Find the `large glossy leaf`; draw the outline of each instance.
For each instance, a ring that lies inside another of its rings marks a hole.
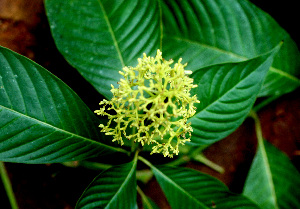
[[[259,143],[258,150],[251,167],[245,185],[244,189],[243,194],[259,204],[261,208],[268,209],[274,208],[289,209],[300,208],[300,175],[296,168],[292,164],[287,156],[279,150],[269,143],[265,141],[264,143]]]
[[[94,180],[85,191],[82,196],[79,200],[76,207],[78,209],[103,208],[109,209],[122,208],[126,208],[130,209],[133,208],[137,208],[136,201],[137,192],[136,187],[137,187],[136,180],[136,157],[132,162],[118,166],[113,167],[103,172],[98,176]]]
[[[273,58],[279,50],[279,46],[278,46],[268,54],[250,60],[238,63],[233,63],[221,64],[204,68],[196,71],[190,76],[194,78],[194,83],[198,85],[198,87],[192,90],[192,94],[196,94],[201,104],[196,104],[197,110],[195,115],[188,121],[192,123],[193,130],[191,142],[190,144],[197,145],[204,145],[213,143],[225,137],[234,131],[241,124],[248,114],[256,98],[261,87],[266,74],[273,61]]]
[[[160,46],[161,39],[160,32],[160,19],[157,0],[145,0],[141,1],[131,0],[88,0],[84,1],[80,0],[46,0],[46,6],[47,14],[54,39],[58,48],[65,58],[101,93],[109,99],[112,95],[110,91],[112,84],[116,85],[120,78],[119,71],[125,66],[137,65],[137,58],[142,56],[143,52],[153,55]]]
[[[300,81],[297,77],[300,73],[300,55],[297,47],[288,34],[267,14],[262,11],[246,0],[188,0],[184,1],[178,0],[163,0],[162,3],[164,32],[163,45],[163,51],[166,58],[178,59],[179,57],[183,57],[183,62],[188,62],[187,69],[194,70],[210,65],[227,62],[232,62],[241,61],[258,56],[267,52],[276,46],[280,41],[284,40],[284,45],[276,57],[272,66],[267,76],[259,95],[262,96],[285,93],[294,89],[300,85]]]
[[[173,209],[179,209],[186,208],[184,209],[205,208],[218,208],[227,209],[240,208],[238,209],[259,208],[256,205],[245,197],[244,196],[231,193],[228,189],[223,183],[216,179],[212,177],[194,170],[178,167],[173,167],[159,166],[158,168],[152,167],[153,172],[158,182],[162,188],[172,208]]]
[[[30,60],[7,49],[1,47],[0,50],[0,149],[0,161],[31,163],[42,163],[59,162],[84,159],[85,158],[108,153],[111,153],[119,149],[108,146],[98,140],[104,140],[99,132],[98,125],[100,122],[74,92],[69,87],[56,77],[37,64]]]

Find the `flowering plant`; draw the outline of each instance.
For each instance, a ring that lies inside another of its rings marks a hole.
[[[194,103],[199,103],[195,95],[191,97],[190,90],[198,86],[193,84],[193,80],[185,75],[192,72],[183,70],[186,65],[182,65],[180,59],[173,68],[169,66],[174,62],[172,60],[168,61],[162,59],[162,54],[159,49],[155,58],[144,55],[143,59],[138,58],[138,64],[135,68],[131,67],[125,67],[119,73],[125,78],[120,80],[119,86],[116,90],[112,84],[112,89],[113,97],[111,101],[104,100],[99,104],[105,106],[94,112],[101,116],[107,115],[109,119],[107,126],[100,124],[102,131],[109,135],[114,135],[113,141],[118,141],[122,146],[124,143],[122,137],[123,134],[128,140],[141,143],[141,145],[148,144],[157,144],[151,148],[153,153],[158,153],[162,152],[164,156],[173,157],[173,153],[178,155],[179,151],[179,145],[191,140],[185,136],[187,135],[191,136],[192,129],[189,122],[188,124],[186,120],[196,113]],[[110,105],[109,110],[113,110],[117,113],[113,115],[105,112],[106,105]],[[170,144],[175,137],[176,145]],[[131,134],[127,134],[129,128],[132,129]],[[110,127],[112,122],[116,123]]]
[[[163,205],[152,201],[150,197],[154,192],[146,192],[141,189],[155,177],[171,208],[300,208],[299,194],[300,182],[299,174],[290,161],[282,152],[263,139],[260,121],[256,112],[280,95],[294,91],[300,84],[299,78],[300,55],[297,47],[289,35],[267,14],[246,0],[190,0],[184,1],[162,0],[124,0],[120,1],[92,0],[45,0],[45,6],[52,34],[58,49],[64,57],[97,91],[96,99],[100,101],[100,109],[92,111],[71,88],[58,78],[36,63],[4,47],[0,47],[0,161],[18,163],[61,163],[66,166],[91,168],[101,170],[79,199],[75,208],[157,208]],[[234,194],[221,182],[209,175],[181,166],[187,163],[203,163],[221,174],[231,169],[221,167],[204,156],[203,151],[234,132],[248,116],[254,119],[258,146],[241,194]],[[8,189],[9,183],[4,164],[0,163],[0,172]],[[13,192],[8,192],[13,208],[17,208]],[[260,96],[260,103],[255,103]]]

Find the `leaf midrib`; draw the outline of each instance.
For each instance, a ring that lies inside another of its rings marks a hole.
[[[223,94],[214,101],[207,106],[203,109],[201,110],[193,116],[187,120],[190,120],[196,117],[197,117],[197,115],[209,108],[211,106],[212,106],[222,98],[229,93],[235,89],[236,89],[236,87],[250,76],[256,71],[254,70],[243,79],[238,82],[231,88]],[[260,64],[256,69],[260,68],[266,61],[269,57],[266,60]]]
[[[180,190],[182,192],[188,196],[200,205],[201,207],[209,209],[209,208],[194,197],[191,195],[185,190],[181,187],[175,182],[171,179],[158,169],[153,166],[151,166],[151,168],[160,174],[165,179],[170,183]]]
[[[135,157],[134,162],[128,174],[123,182],[120,186],[118,190],[108,203],[105,208],[105,209],[109,209],[111,207],[109,207],[110,205],[113,201],[114,200],[116,199],[119,193],[123,188],[126,183],[130,178],[133,174],[132,174],[134,171],[136,166],[137,160]]]
[[[261,125],[259,118],[256,113],[252,111],[250,114],[254,120],[255,124],[256,135],[258,143],[258,147],[257,152],[255,158],[258,158],[255,160],[259,160],[258,155],[258,153],[261,153],[263,163],[268,185],[267,185],[270,190],[271,196],[274,201],[274,205],[275,209],[279,209],[278,202],[277,204],[277,199],[275,190],[275,186],[273,180],[272,174],[266,150],[264,145],[264,141],[262,132]]]
[[[212,50],[217,51],[221,53],[229,55],[241,60],[242,61],[244,61],[253,58],[248,58],[244,56],[239,55],[235,53],[223,50],[214,46],[209,45],[199,42],[188,39],[183,38],[176,36],[171,36],[167,34],[163,34],[168,37],[167,38],[181,41],[186,42],[192,44],[199,45],[204,48],[207,48]],[[300,79],[297,78],[297,77],[290,74],[282,70],[271,66],[269,70],[274,73],[281,75],[281,76],[293,81],[299,84],[300,86]],[[260,56],[259,54],[258,56]]]
[[[60,132],[66,133],[68,135],[74,136],[81,139],[85,141],[87,141],[98,146],[104,147],[110,149],[114,151],[125,152],[126,152],[125,150],[118,148],[107,145],[100,142],[96,141],[93,140],[71,132],[65,130],[52,125],[45,122],[21,113],[14,110],[6,107],[2,105],[0,105],[0,107],[1,107],[18,115],[21,117],[24,117],[29,119],[30,120],[36,121],[36,122],[45,126],[56,130]]]
[[[271,171],[269,162],[265,148],[264,143],[262,140],[262,136],[260,137],[258,137],[259,151],[260,151],[262,155],[262,159],[265,166],[265,171],[267,176],[268,182],[269,187],[271,191],[272,198],[275,202],[274,203],[276,208],[274,209],[279,209],[277,201],[276,193],[275,192],[275,188],[273,180],[272,173]]]
[[[160,49],[162,52],[163,40],[164,32],[162,31],[164,31],[162,14],[162,9],[161,0],[158,0],[159,13],[159,17],[160,31]]]
[[[101,1],[102,0],[98,0],[99,5],[103,14],[105,21],[108,27],[108,29],[110,33],[113,40],[114,45],[118,54],[122,67],[125,67],[125,65],[122,54],[120,50],[119,45],[116,39],[115,34],[113,30],[109,19],[105,9]]]

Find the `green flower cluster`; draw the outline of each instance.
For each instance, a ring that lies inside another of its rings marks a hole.
[[[113,141],[117,141],[123,146],[123,137],[143,145],[148,144],[153,144],[152,150],[151,154],[156,153],[162,153],[164,156],[173,157],[173,154],[179,155],[179,145],[184,145],[191,137],[192,127],[187,123],[187,119],[196,113],[194,103],[199,103],[196,96],[191,96],[189,92],[198,85],[193,85],[193,79],[186,76],[193,72],[184,70],[185,65],[181,64],[181,59],[171,67],[173,60],[167,61],[163,59],[160,50],[157,50],[156,58],[148,57],[144,54],[142,59],[138,58],[138,65],[135,67],[125,67],[119,73],[125,78],[120,80],[118,89],[112,85],[111,91],[113,95],[112,101],[104,100],[100,102],[101,109],[95,111],[98,115],[107,116],[109,120],[106,126],[100,123],[101,131],[113,136]],[[108,113],[109,110],[113,110],[115,114]]]

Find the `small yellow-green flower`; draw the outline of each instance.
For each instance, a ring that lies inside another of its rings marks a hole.
[[[113,136],[113,141],[117,141],[123,146],[123,137],[143,145],[148,144],[153,144],[152,150],[151,154],[161,152],[165,156],[173,157],[173,154],[178,155],[179,149],[179,145],[184,145],[185,141],[190,141],[192,129],[191,124],[187,123],[187,119],[195,114],[195,108],[194,103],[199,103],[195,95],[191,96],[189,92],[198,85],[193,85],[193,79],[186,76],[193,72],[184,70],[185,65],[181,64],[181,59],[172,67],[173,60],[167,61],[163,59],[160,50],[157,50],[156,58],[148,57],[144,54],[142,59],[138,58],[138,65],[135,67],[125,67],[119,72],[124,78],[120,79],[118,89],[111,85],[112,89],[113,97],[110,101],[104,100],[100,102],[101,109],[94,112],[99,115],[108,116],[108,121],[107,125],[100,124],[101,131]],[[112,114],[105,111],[115,110]]]

